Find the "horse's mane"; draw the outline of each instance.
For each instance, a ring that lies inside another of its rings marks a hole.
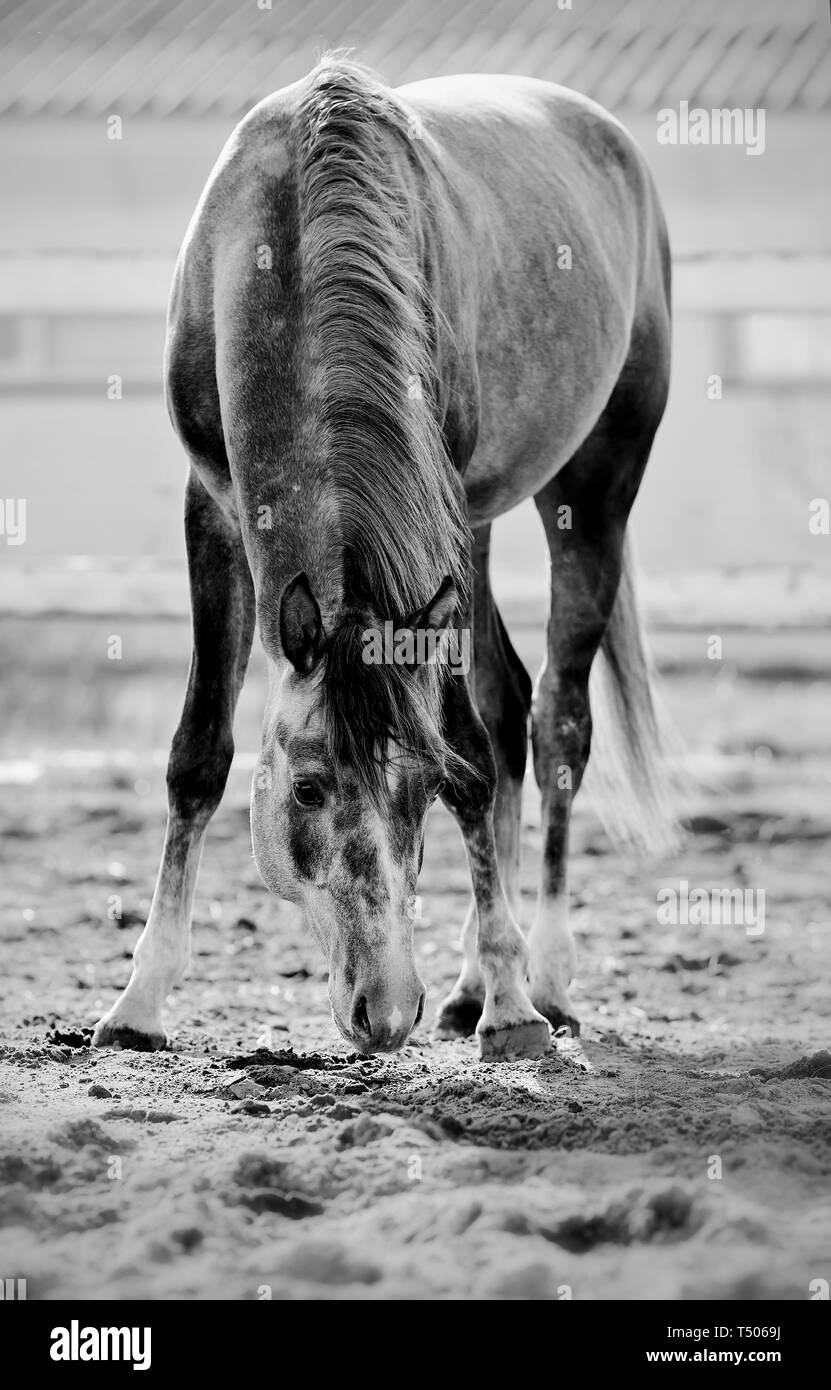
[[[335,54],[324,59],[313,72],[295,115],[303,329],[309,366],[308,403],[314,413],[336,510],[338,540],[377,616],[400,623],[429,601],[448,575],[454,580],[463,613],[468,606],[470,537],[463,509],[463,492],[449,458],[436,413],[437,387],[431,342],[436,319],[420,260],[419,195],[408,109],[368,70]],[[379,756],[391,739],[405,747],[436,749],[436,730],[440,728],[440,670],[405,675],[399,670],[355,669],[362,658],[353,634],[331,632],[323,672],[323,696],[341,756],[347,753],[370,784],[377,778]]]
[[[380,613],[401,618],[429,600],[447,574],[452,576],[462,597],[466,594],[469,535],[463,515],[461,489],[454,476],[435,411],[436,385],[430,338],[432,315],[429,292],[417,255],[418,223],[417,191],[409,160],[408,112],[371,72],[342,58],[331,57],[315,68],[297,113],[300,258],[305,334],[313,370],[310,386],[337,501],[341,541],[357,559]]]

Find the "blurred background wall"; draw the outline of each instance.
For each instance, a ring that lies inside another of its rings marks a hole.
[[[299,5],[290,0],[12,0],[0,8],[0,189],[0,451],[3,498],[27,499],[26,544],[0,536],[0,612],[17,615],[66,611],[184,617],[187,603],[181,521],[185,459],[166,418],[160,382],[165,302],[176,250],[206,177],[233,124],[256,100],[305,73],[327,47],[346,46],[393,83],[454,71],[518,72],[569,84],[604,103],[631,128],[645,151],[663,198],[675,254],[675,363],[671,398],[634,515],[652,625],[669,632],[778,631],[805,662],[828,645],[831,538],[809,530],[809,504],[830,491],[828,387],[831,370],[831,187],[827,172],[831,75],[828,9],[815,0],[451,0],[399,3],[359,0]],[[545,603],[544,548],[533,507],[528,503],[500,523],[496,540],[497,588],[514,623],[536,623]],[[746,108],[765,113],[765,151],[750,156],[744,145],[661,145],[658,112],[686,100],[691,108]],[[121,399],[108,398],[111,377],[121,378]]]

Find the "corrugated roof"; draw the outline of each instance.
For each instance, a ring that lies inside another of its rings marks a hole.
[[[686,99],[692,104],[820,111],[831,107],[831,25],[818,0],[572,0],[572,9],[558,9],[557,0],[310,0],[303,6],[296,0],[257,0],[0,0],[0,114],[19,115],[239,115],[269,92],[302,76],[325,48],[346,46],[393,83],[458,71],[520,72],[572,85],[614,109],[648,111]]]

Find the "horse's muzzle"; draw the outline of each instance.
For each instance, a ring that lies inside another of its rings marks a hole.
[[[368,1054],[394,1051],[400,1049],[420,1022],[423,1015],[426,994],[422,982],[415,976],[412,985],[402,994],[395,995],[384,989],[367,989],[359,984],[356,988],[352,1003],[348,1033],[348,1038],[361,1053]]]

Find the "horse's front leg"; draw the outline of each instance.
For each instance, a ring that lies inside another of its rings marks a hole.
[[[522,793],[528,745],[528,718],[531,700],[531,680],[514,650],[491,591],[489,573],[490,525],[474,531],[474,641],[475,665],[473,684],[476,707],[489,736],[497,771],[497,784],[493,812],[494,834],[500,878],[514,919],[520,922],[520,888],[519,881]],[[477,954],[478,917],[476,903],[472,898],[462,932],[463,964],[457,983],[441,1005],[436,1021],[436,1036],[443,1037],[472,1034],[483,1012],[484,986]]]
[[[253,586],[239,535],[222,514],[194,474],[187,488],[185,517],[193,617],[193,653],[183,712],[172,745],[167,774],[168,820],[162,857],[149,917],[135,949],[133,971],[127,987],[94,1030],[93,1045],[153,1050],[169,1045],[161,1016],[165,999],[186,972],[190,957],[190,923],[198,866],[207,825],[222,796],[233,754],[232,718],[249,656],[254,624]]]
[[[487,731],[474,706],[466,678],[456,674],[447,680],[445,699],[445,733],[451,745],[470,767],[449,778],[442,797],[455,816],[463,835],[471,876],[477,922],[476,947],[478,964],[484,984],[484,1005],[476,1030],[482,1059],[491,1061],[541,1056],[550,1047],[550,1026],[532,1004],[526,988],[528,953],[524,938],[511,913],[499,873],[493,823],[497,778],[495,761]]]

